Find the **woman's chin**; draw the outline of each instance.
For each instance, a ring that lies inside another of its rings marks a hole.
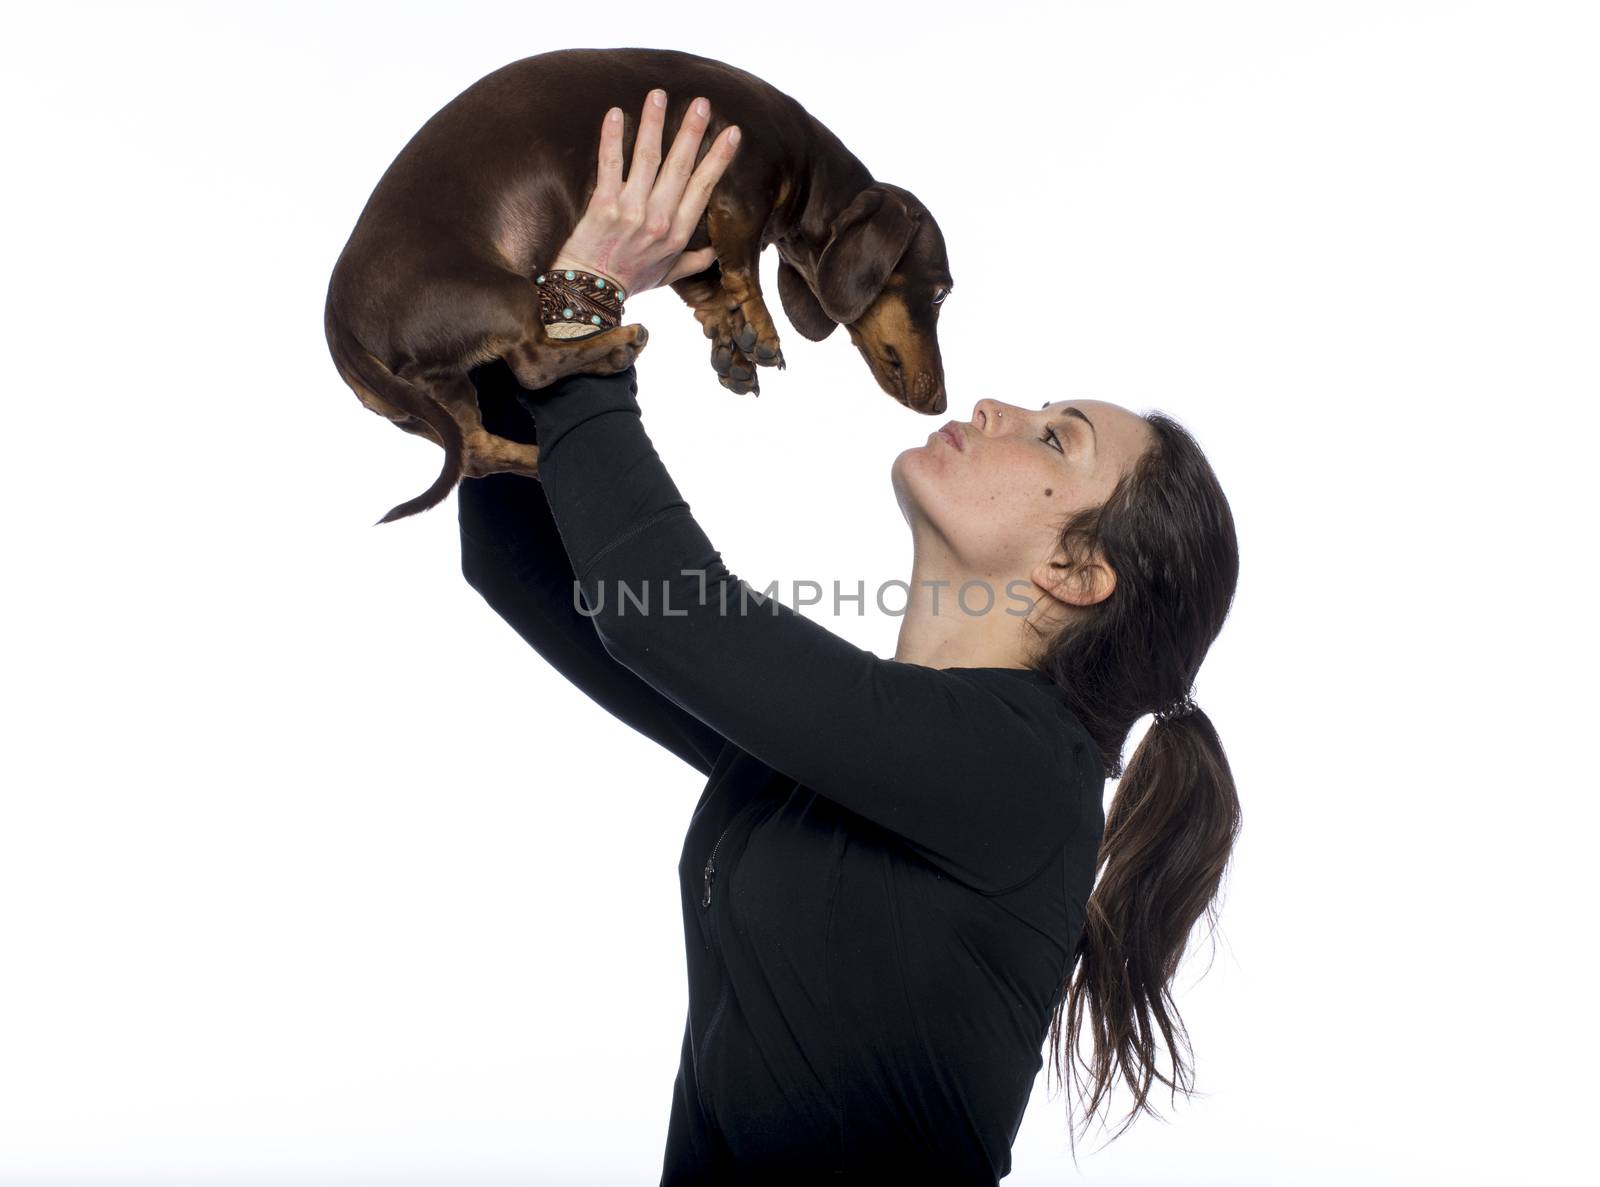
[[[909,447],[900,452],[894,459],[891,465],[891,480],[898,491],[902,486],[912,482],[915,475],[927,472],[930,450],[928,446]]]
[[[940,499],[939,491],[946,485],[948,475],[928,446],[908,448],[897,455],[891,467],[891,480],[897,501],[908,520],[922,517],[924,508],[937,503]]]

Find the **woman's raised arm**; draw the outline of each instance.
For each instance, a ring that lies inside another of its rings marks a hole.
[[[572,684],[619,719],[672,752],[707,776],[726,742],[716,731],[661,695],[605,651],[592,620],[574,608],[574,573],[539,480],[504,472],[462,481],[457,489],[462,571],[467,582],[523,639]],[[534,424],[513,395],[521,390],[505,364],[494,364],[473,373],[484,423],[490,432],[529,444],[538,444]]]

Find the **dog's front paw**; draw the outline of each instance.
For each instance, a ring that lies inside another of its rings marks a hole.
[[[740,379],[732,377],[719,377],[720,384],[736,394],[750,394],[760,397],[759,379],[753,374],[747,379]]]
[[[775,366],[785,370],[785,364],[779,343],[775,333],[768,337],[761,337],[755,327],[749,323],[744,323],[737,332],[734,339],[740,350],[753,359],[758,366]]]
[[[728,344],[719,342],[712,350],[712,366],[723,386],[739,394],[754,392],[759,395],[759,387],[754,366],[743,352]]]

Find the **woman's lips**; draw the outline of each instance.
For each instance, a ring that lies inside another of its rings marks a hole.
[[[965,451],[965,441],[958,422],[952,420],[937,430],[938,434],[944,437],[959,451]]]

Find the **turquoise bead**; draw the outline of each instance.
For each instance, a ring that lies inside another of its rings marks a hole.
[[[596,283],[598,288],[603,289],[605,286],[605,282],[603,278],[596,278]]]
[[[592,323],[596,324],[600,324],[601,320],[598,315],[592,315],[591,319]]]
[[[575,278],[575,273],[571,270],[566,270],[565,275],[566,279],[571,280]]]
[[[542,284],[544,281],[544,275],[542,274],[536,277],[536,283]]]
[[[570,318],[573,314],[572,308],[568,307],[563,310],[564,317]]]

